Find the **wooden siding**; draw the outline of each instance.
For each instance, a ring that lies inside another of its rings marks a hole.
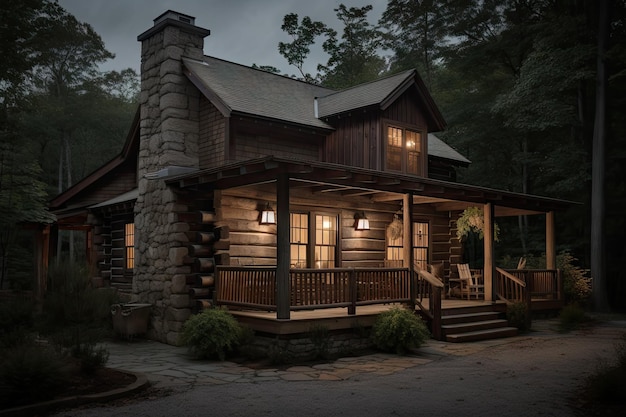
[[[317,144],[302,141],[296,136],[289,138],[280,138],[261,135],[255,135],[243,133],[237,135],[235,139],[235,150],[237,160],[247,160],[272,155],[278,157],[317,161],[319,157],[319,148]]]
[[[225,155],[226,129],[228,121],[208,99],[201,97],[200,102],[199,143],[198,149],[199,153],[199,163],[200,169],[204,169],[223,165],[225,161]]]
[[[336,130],[328,135],[322,150],[323,161],[377,170],[382,170],[381,149],[381,134],[382,130],[379,112],[370,110],[365,112],[356,112],[348,116],[335,119],[329,121]]]
[[[382,118],[399,122],[403,124],[412,125],[426,133],[428,130],[428,124],[424,114],[424,108],[420,105],[415,97],[408,92],[406,92],[386,109],[382,113]]]

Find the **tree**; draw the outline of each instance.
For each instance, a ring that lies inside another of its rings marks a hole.
[[[313,21],[310,17],[306,16],[299,22],[298,14],[291,13],[284,16],[281,29],[293,38],[291,43],[279,42],[279,53],[286,58],[289,64],[295,66],[298,70],[303,81],[310,82],[315,82],[317,78],[304,70],[304,63],[310,52],[310,48],[318,37],[331,32],[323,22]]]
[[[376,79],[387,69],[386,61],[377,54],[382,46],[382,33],[379,28],[374,26],[368,22],[367,15],[372,9],[371,5],[358,8],[354,7],[348,8],[342,4],[335,10],[338,19],[345,25],[340,42],[335,31],[330,31],[326,40],[323,45],[324,51],[331,55],[326,65],[317,65],[322,84],[328,87],[337,89],[345,88]]]
[[[433,90],[433,74],[434,68],[441,55],[441,51],[447,41],[447,23],[444,18],[444,10],[445,2],[430,0],[415,1],[411,0],[390,0],[385,11],[382,16],[379,23],[388,30],[384,39],[386,47],[395,53],[390,59],[391,71],[400,71],[417,67],[429,88]]]

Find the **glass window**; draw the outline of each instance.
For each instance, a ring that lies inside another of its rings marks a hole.
[[[427,265],[429,262],[429,224],[426,222],[413,222],[413,255],[415,264],[421,269],[427,269]]]
[[[126,265],[126,269],[133,269],[135,261],[134,250],[134,223],[125,224],[125,253],[126,259],[125,263]]]
[[[335,267],[337,236],[337,220],[336,216],[324,215],[315,215],[315,268],[330,268]]]
[[[290,264],[292,268],[307,268],[308,230],[308,214],[296,213],[290,213],[290,229],[291,257]]]
[[[420,166],[421,150],[422,143],[421,138],[421,133],[416,131],[389,126],[387,136],[386,159],[386,169],[388,170],[405,172],[413,174],[421,174]]]

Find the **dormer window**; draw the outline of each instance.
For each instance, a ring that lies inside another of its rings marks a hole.
[[[404,172],[409,174],[424,175],[424,166],[422,149],[423,145],[422,137],[422,133],[418,131],[390,125],[387,129],[386,156],[386,170]]]

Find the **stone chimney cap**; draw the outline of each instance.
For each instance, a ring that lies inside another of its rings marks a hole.
[[[195,17],[171,10],[168,10],[162,14],[154,19],[154,26],[163,21],[167,19],[172,19],[180,21],[184,23],[187,23],[191,25],[195,25]]]
[[[162,30],[167,26],[174,26],[179,28],[186,32],[192,33],[204,37],[210,35],[210,30],[195,26],[195,17],[171,10],[169,10],[154,19],[154,26],[141,34],[136,38],[140,42],[149,38]]]

